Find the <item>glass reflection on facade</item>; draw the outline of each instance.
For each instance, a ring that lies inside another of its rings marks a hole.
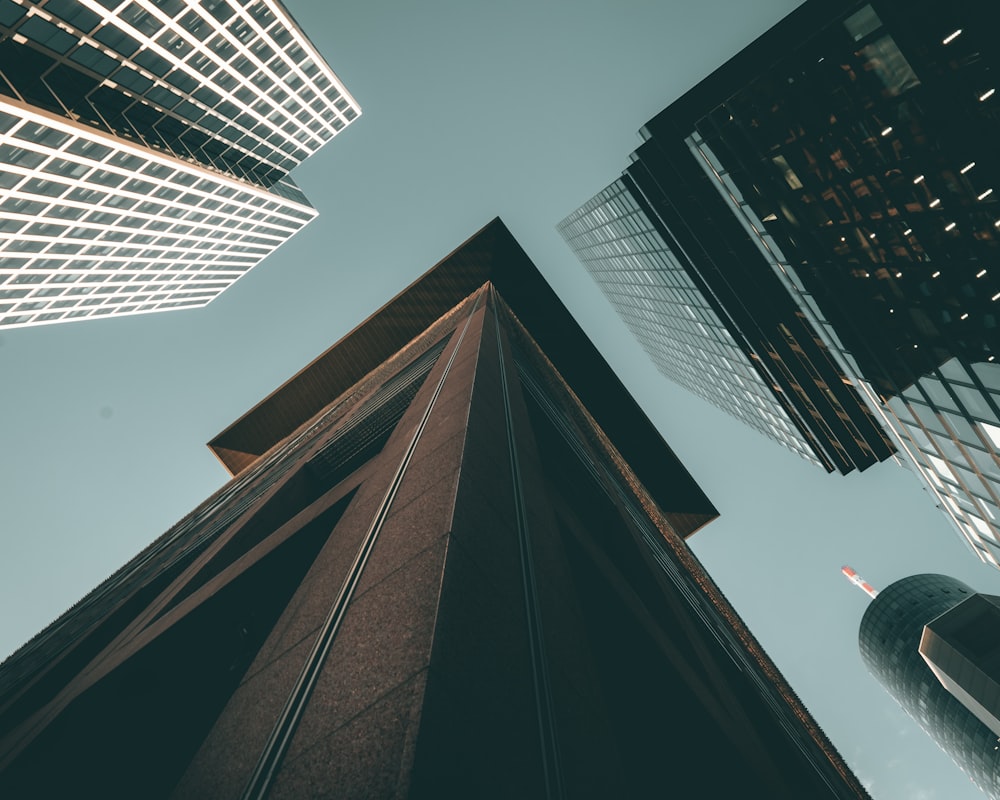
[[[782,405],[772,387],[775,379],[764,380],[754,367],[762,362],[755,353],[752,358],[738,346],[730,330],[648,218],[624,182],[619,179],[559,224],[559,231],[659,369],[662,374],[815,464],[820,464],[809,441],[792,422],[793,410]]]
[[[279,3],[269,0],[242,3],[212,0],[193,5],[177,0],[119,3],[90,0],[0,0],[0,325],[18,326],[205,304],[316,215],[287,173],[360,115],[356,103]]]
[[[734,185],[761,222],[760,234],[790,255],[795,270],[829,316],[866,376],[882,394],[894,394],[948,358],[959,354],[972,362],[990,359],[998,345],[996,300],[1000,287],[993,265],[998,255],[997,225],[1000,215],[992,187],[1000,178],[995,151],[998,118],[992,95],[980,101],[989,86],[992,42],[971,3],[931,4],[924,2],[897,9],[890,3],[866,5],[817,32],[805,49],[786,57],[698,119],[694,136],[710,149],[723,169],[718,189],[730,196]],[[949,31],[963,30],[945,45]]]
[[[649,185],[665,197],[663,207],[701,240],[696,245],[725,268],[775,276],[866,406],[980,559],[997,566],[1000,544],[997,444],[991,433],[1000,429],[995,363],[1000,344],[1000,270],[1000,156],[1000,100],[994,83],[1000,69],[993,40],[992,11],[971,0],[943,4],[924,0],[903,4],[886,0],[808,1],[644,126],[644,141],[629,172],[649,196]],[[733,238],[734,223],[753,254]]]
[[[896,426],[911,455],[939,498],[942,507],[979,557],[994,566],[1000,565],[1000,459],[1000,365],[988,362],[972,363],[955,356],[887,402]]]
[[[687,119],[682,137],[664,136],[651,129],[659,117],[644,128],[645,142],[631,155],[631,162],[620,182],[591,201],[560,224],[560,232],[601,285],[662,371],[747,423],[830,471],[862,470],[893,455],[895,448],[840,355],[840,349],[831,347],[790,289],[790,276],[784,268],[771,269],[779,259],[777,244],[757,237],[761,223],[753,213],[723,169],[705,168],[692,155]],[[712,181],[729,181],[725,199],[715,188]]]

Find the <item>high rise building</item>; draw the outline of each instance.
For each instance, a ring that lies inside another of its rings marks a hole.
[[[22,326],[205,305],[315,217],[316,213],[287,173],[359,116],[359,107],[278,0],[184,2],[180,0],[0,0],[0,326]]]
[[[328,796],[646,797],[659,795],[865,798],[866,793],[682,540],[717,513],[499,220],[495,220],[212,441],[211,447],[235,475],[232,481],[0,666],[0,793],[6,798],[47,796],[269,798]]]
[[[867,667],[906,712],[955,762],[984,793],[993,798],[1000,797],[1000,750],[997,746],[997,735],[964,704],[943,685],[921,654],[921,641],[928,627],[936,625],[936,618],[951,614],[979,595],[962,582],[944,575],[922,574],[904,578],[879,591],[867,589],[874,598],[863,614],[859,634],[860,653]],[[979,645],[998,640],[995,628]],[[976,691],[974,681],[968,686]]]
[[[735,230],[711,232],[712,220],[703,218],[706,229],[694,233],[680,220],[665,221],[667,215],[650,204],[652,198],[662,206],[665,198],[644,194],[631,172],[646,174],[640,149],[627,173],[561,222],[558,229],[663,374],[811,462],[844,473],[866,467],[890,456],[894,448],[778,279],[756,262],[754,253],[737,253],[737,245],[750,245],[739,226]],[[713,246],[722,249],[718,255],[707,252]]]
[[[996,566],[1000,554],[1000,366],[996,363],[1000,285],[994,263],[998,248],[1000,166],[993,145],[1000,133],[1000,114],[993,79],[1000,65],[989,37],[992,21],[988,8],[974,2],[810,0],[647,123],[624,180],[675,255],[704,279],[706,296],[755,367],[766,366],[765,383],[792,362],[780,339],[811,375],[814,368],[820,379],[771,382],[789,402],[802,389],[827,422],[843,416],[831,404],[816,404],[814,386],[834,394],[877,458],[886,453],[869,435],[876,419],[978,557]],[[796,325],[772,317],[772,305],[795,305]],[[868,410],[865,425],[856,418],[861,402]],[[834,375],[821,363],[833,361]]]

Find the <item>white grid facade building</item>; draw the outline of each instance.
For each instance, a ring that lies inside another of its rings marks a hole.
[[[0,190],[0,325],[10,327],[205,305],[317,215],[312,208],[201,167],[118,141],[97,131],[67,124],[26,107],[16,108],[0,99],[0,181],[6,187]]]
[[[205,304],[317,215],[287,173],[361,115],[356,103],[279,3],[269,0],[156,0],[43,0],[0,0],[0,189],[0,326],[23,326],[105,315],[136,313]]]

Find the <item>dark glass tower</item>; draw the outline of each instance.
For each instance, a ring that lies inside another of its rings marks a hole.
[[[340,797],[648,797],[656,795],[865,798],[865,792],[682,540],[717,513],[501,223],[495,220],[216,438],[211,445],[235,479],[10,658],[0,669],[0,793],[6,798],[49,796],[258,798]]]
[[[958,580],[942,575],[925,574],[912,576],[896,581],[878,594],[866,610],[861,622],[859,640],[861,655],[868,668],[900,705],[989,797],[1000,797],[1000,753],[997,749],[997,736],[943,686],[918,651],[925,626],[974,595],[974,591]]]
[[[828,351],[776,277],[760,265],[742,230],[737,225],[729,242],[723,241],[725,226],[702,218],[704,228],[693,235],[686,223],[663,209],[666,199],[656,186],[641,189],[631,174],[647,168],[639,150],[628,173],[564,220],[558,229],[663,374],[813,463],[846,473],[888,457],[894,450]],[[724,251],[716,256],[707,252],[714,244]],[[733,252],[741,245],[750,252]],[[693,200],[683,207],[691,211]]]
[[[890,447],[877,439],[888,435],[977,555],[995,566],[1000,555],[1000,366],[996,362],[1000,284],[994,265],[1000,244],[1000,168],[994,144],[1000,134],[992,10],[978,2],[809,1],[648,122],[623,183],[637,196],[672,252],[703,280],[701,290],[763,378],[790,401],[801,398],[800,421],[817,420],[809,402],[835,433],[850,424],[861,437],[835,435],[837,453],[866,452],[857,466],[885,457]]]
[[[287,173],[360,115],[357,105],[278,0],[150,1],[0,0],[0,325],[21,326],[204,305],[311,220],[316,214]]]

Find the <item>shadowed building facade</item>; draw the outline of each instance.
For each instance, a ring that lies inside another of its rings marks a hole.
[[[288,173],[358,117],[361,109],[278,0],[182,2],[184,0],[18,0],[0,0],[0,326],[16,327],[205,305],[317,216]]]
[[[105,797],[647,797],[659,795],[866,798],[867,794],[683,542],[717,513],[499,220],[487,226],[220,435],[210,445],[235,476],[230,483],[10,658],[0,669],[0,794],[11,798],[98,792]]]

